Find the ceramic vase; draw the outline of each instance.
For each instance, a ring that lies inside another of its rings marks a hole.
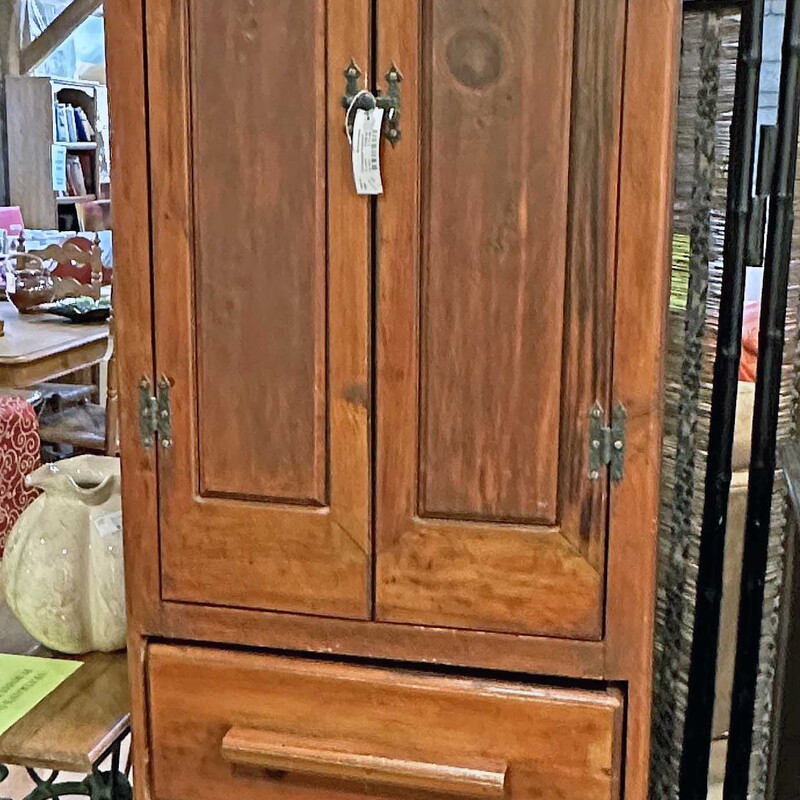
[[[7,603],[20,622],[32,636],[51,649],[65,653],[78,654],[90,651],[113,651],[124,647],[126,634],[119,459],[110,457],[85,455],[42,466],[27,477],[26,484],[43,492],[21,515],[11,532],[2,565]]]

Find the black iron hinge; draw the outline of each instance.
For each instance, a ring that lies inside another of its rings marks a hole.
[[[609,467],[611,480],[616,483],[622,480],[624,476],[625,448],[625,432],[627,417],[626,410],[622,404],[617,404],[612,411],[610,428],[604,425],[605,414],[601,405],[597,401],[589,411],[588,442],[588,476],[593,482],[600,479],[604,467]]]
[[[142,445],[147,448],[152,448],[157,438],[160,445],[165,449],[172,446],[171,402],[170,397],[171,382],[165,375],[159,379],[155,395],[149,378],[143,376],[139,385],[140,435]]]

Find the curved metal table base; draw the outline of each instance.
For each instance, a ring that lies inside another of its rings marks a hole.
[[[124,770],[120,770],[121,749],[125,736],[121,736],[108,752],[100,759],[91,772],[83,780],[58,782],[59,770],[53,770],[48,777],[42,777],[35,769],[25,768],[28,774],[35,784],[35,788],[22,800],[51,800],[66,796],[84,796],[96,800],[133,800],[132,786],[129,779],[130,767],[130,758]],[[0,764],[0,783],[8,777],[9,771],[5,765]],[[111,755],[111,769],[106,771],[100,769],[100,765]],[[13,799],[0,797],[0,800],[11,800]]]

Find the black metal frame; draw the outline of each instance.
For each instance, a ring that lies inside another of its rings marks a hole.
[[[683,748],[679,782],[680,800],[706,800],[710,753],[724,555],[739,369],[747,250],[762,47],[764,0],[753,0],[742,6],[739,55],[737,66],[734,108],[732,123],[725,238],[723,249],[723,272],[718,333],[714,370],[703,518],[699,555],[696,600]]]
[[[794,217],[794,195],[800,115],[800,0],[788,0],[786,12],[779,100],[776,160],[770,200],[759,338],[759,351],[751,447],[751,455],[733,693],[724,792],[724,800],[747,800],[750,760],[752,749],[755,696],[758,672],[772,500],[775,479],[777,431],[788,285]]]
[[[748,789],[770,523],[776,461],[777,426],[790,258],[800,102],[800,0],[788,0],[784,37],[777,133],[772,129],[763,132],[756,200],[752,198],[757,109],[762,48],[764,0],[743,3],[735,103],[731,134],[731,153],[723,262],[723,281],[715,365],[690,671],[679,786],[680,800],[705,800],[707,793],[725,539],[738,382],[745,277],[747,264],[760,263],[765,202],[769,209],[749,487],[734,684],[724,794],[725,800],[746,800]],[[686,4],[714,5],[708,0]]]

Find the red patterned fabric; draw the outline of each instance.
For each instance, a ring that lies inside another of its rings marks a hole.
[[[40,444],[37,415],[31,405],[22,399],[0,396],[0,558],[2,558],[6,539],[16,521],[22,512],[37,495],[37,490],[25,488],[24,477],[40,465]]]

